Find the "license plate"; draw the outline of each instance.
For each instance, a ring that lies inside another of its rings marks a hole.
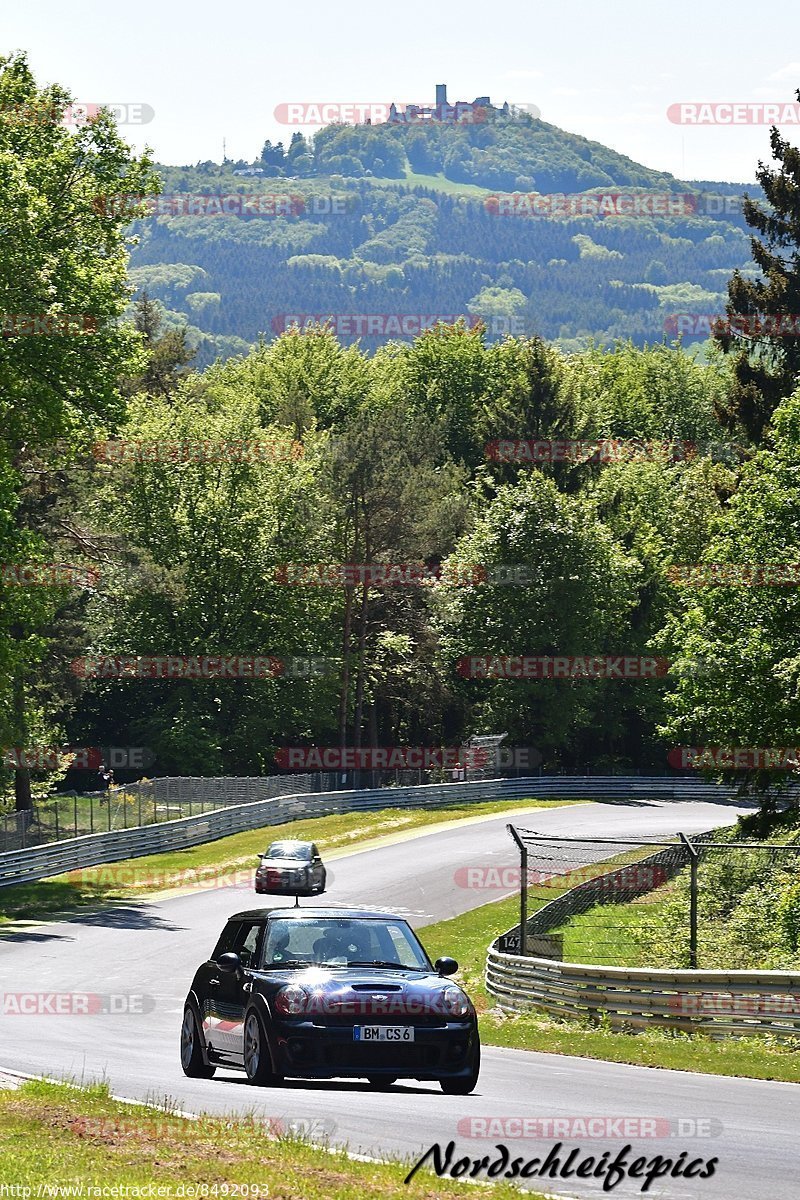
[[[400,1026],[369,1025],[354,1027],[354,1041],[366,1042],[370,1041],[385,1042],[414,1042],[414,1027]]]

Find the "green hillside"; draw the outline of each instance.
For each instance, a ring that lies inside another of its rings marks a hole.
[[[267,143],[256,161],[159,168],[164,193],[159,210],[134,223],[133,284],[163,302],[169,322],[187,326],[201,363],[242,350],[262,337],[269,339],[295,319],[330,318],[338,335],[374,351],[406,316],[428,323],[436,317],[486,321],[490,341],[509,333],[541,335],[571,350],[593,338],[608,341],[627,336],[640,345],[675,335],[677,313],[719,313],[731,270],[749,266],[749,245],[740,213],[725,210],[724,196],[740,194],[745,185],[687,184],[638,164],[611,149],[526,115],[492,115],[484,124],[326,126],[310,141],[296,131],[289,147]],[[496,195],[590,192],[647,194],[662,206],[671,196],[676,214],[591,215],[577,211],[541,217],[498,212]],[[226,197],[227,211],[200,210],[191,197]],[[230,211],[235,196],[251,196],[250,212]],[[703,194],[682,207],[682,195]]]

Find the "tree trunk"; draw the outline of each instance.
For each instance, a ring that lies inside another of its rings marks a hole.
[[[359,620],[358,659],[357,666],[356,696],[353,737],[354,748],[360,748],[362,741],[363,709],[365,673],[365,655],[368,606],[368,586],[365,582],[362,589],[362,593]]]
[[[350,667],[350,651],[352,620],[353,594],[353,587],[345,585],[345,608],[342,641],[342,656],[343,662],[341,687],[339,705],[339,747],[344,750],[347,739],[347,716],[349,693]]]
[[[369,734],[370,746],[375,749],[378,745],[377,702],[378,700],[373,696],[369,709]],[[371,786],[374,788],[380,786],[380,778],[379,773],[373,768],[371,776]]]
[[[17,746],[16,764],[14,774],[15,810],[20,811],[32,810],[33,806],[31,789],[30,772],[23,756],[27,748],[27,729],[25,715],[25,695],[23,680],[16,675],[12,684],[13,699],[14,724]]]

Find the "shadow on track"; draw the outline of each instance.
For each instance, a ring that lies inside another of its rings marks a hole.
[[[150,906],[134,906],[126,905],[106,908],[83,914],[76,914],[69,917],[67,925],[79,925],[102,926],[118,929],[145,930],[159,930],[167,932],[185,931],[185,926],[177,925],[165,919]]]
[[[374,1088],[365,1081],[358,1079],[309,1079],[289,1078],[276,1087],[253,1088],[254,1097],[268,1093],[276,1094],[311,1091],[369,1093],[373,1095],[409,1094],[441,1096],[441,1092],[430,1090],[437,1086],[435,1081],[430,1081],[431,1089],[414,1086],[412,1080],[398,1080],[391,1088],[384,1092]],[[238,1086],[252,1087],[244,1075],[239,1073],[222,1076],[217,1075],[215,1082],[231,1084]]]

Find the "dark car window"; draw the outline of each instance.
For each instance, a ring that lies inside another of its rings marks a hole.
[[[256,963],[256,952],[261,932],[263,927],[261,923],[243,923],[239,929],[238,935],[234,941],[233,950],[238,953],[243,966],[248,968]]]
[[[222,953],[233,951],[235,941],[240,929],[240,923],[235,921],[229,921],[223,930],[212,954],[212,960],[217,961]]]
[[[351,962],[368,963],[372,961],[386,962],[414,969],[428,969],[429,965],[419,944],[408,926],[401,922],[344,918],[273,918],[269,923],[261,963],[267,967],[289,961],[316,964],[326,963],[344,966]]]

